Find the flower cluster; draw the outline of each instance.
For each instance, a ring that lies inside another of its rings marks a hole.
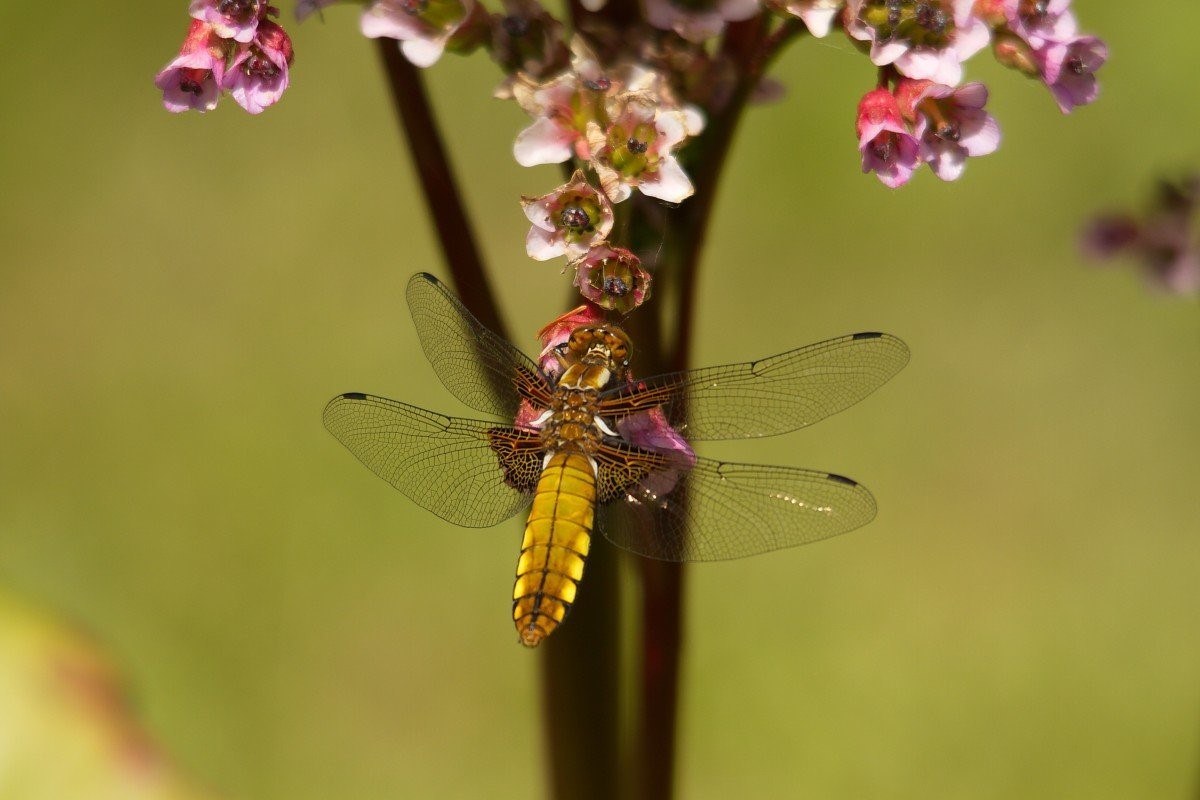
[[[1096,72],[1108,58],[1103,41],[1080,32],[1070,0],[583,0],[566,6],[570,18],[561,21],[538,0],[496,0],[503,8],[489,11],[482,0],[358,0],[360,29],[366,37],[392,39],[412,64],[428,68],[446,53],[488,52],[504,74],[494,96],[514,100],[532,121],[514,137],[513,156],[523,166],[562,164],[569,180],[550,193],[521,200],[531,227],[526,236],[526,253],[537,261],[564,257],[583,298],[605,310],[627,314],[649,298],[651,276],[625,240],[630,215],[671,215],[653,202],[682,204],[696,191],[689,171],[713,157],[707,133],[729,129],[746,101],[776,93],[764,71],[782,47],[803,33],[819,38],[841,32],[871,61],[875,85],[859,100],[855,127],[861,167],[891,189],[904,185],[923,164],[944,182],[959,179],[969,158],[993,153],[1000,144],[1000,127],[986,109],[990,91],[980,82],[963,83],[965,61],[989,47],[999,62],[1043,83],[1064,114],[1097,98]],[[266,0],[191,0],[192,27],[179,55],[156,79],[170,110],[211,109],[222,89],[253,114],[276,101],[287,84],[292,47]],[[300,20],[333,4],[335,0],[296,0]]]
[[[156,75],[155,85],[163,91],[163,103],[168,110],[176,113],[189,110],[207,111],[215,108],[221,91],[227,91],[237,104],[253,115],[276,103],[288,85],[293,53],[291,40],[282,27],[267,17],[278,16],[278,10],[262,0],[193,0],[190,9],[192,21],[178,56]]]
[[[868,50],[871,61],[881,69],[880,86],[866,94],[860,103],[856,125],[863,172],[874,172],[885,185],[894,188],[907,182],[916,168],[925,162],[942,180],[954,180],[962,174],[966,157],[992,153],[999,144],[999,129],[994,119],[984,111],[989,91],[979,82],[960,86],[965,61],[991,43],[998,61],[1044,83],[1064,113],[1094,100],[1099,92],[1095,73],[1107,58],[1107,46],[1094,36],[1080,35],[1069,0],[847,0],[843,13],[845,32]]]
[[[1193,174],[1176,181],[1161,181],[1151,210],[1141,218],[1126,212],[1106,214],[1093,219],[1085,229],[1081,241],[1084,254],[1098,260],[1107,260],[1119,255],[1133,256],[1141,262],[1144,275],[1152,285],[1171,293],[1195,295],[1200,294],[1200,175]]]

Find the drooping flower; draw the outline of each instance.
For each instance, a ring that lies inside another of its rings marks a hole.
[[[252,42],[261,19],[275,10],[262,0],[192,0],[189,11],[193,18],[209,24],[219,37],[234,40],[243,44]]]
[[[282,27],[265,19],[259,26],[254,42],[241,51],[230,66],[221,83],[223,89],[227,90],[238,104],[251,114],[258,114],[279,100],[289,83],[289,68],[293,59],[292,43]]]
[[[601,244],[593,248],[581,259],[574,264],[576,271],[574,282],[586,299],[600,307],[626,314],[642,304],[650,296],[651,276],[641,266],[640,259],[627,249]]]
[[[890,188],[896,188],[907,182],[920,162],[920,141],[906,129],[896,97],[890,91],[881,87],[867,93],[860,101],[856,121],[856,128],[861,156],[863,173],[875,172],[879,180]]]
[[[219,88],[225,71],[226,59],[226,44],[207,23],[192,19],[189,30],[178,56],[159,72],[155,79],[155,85],[162,90],[164,107],[173,114],[189,110],[208,111],[216,107],[219,96]]]
[[[653,471],[638,485],[637,499],[652,501],[665,496],[674,489],[682,475],[692,469],[696,463],[696,454],[680,433],[671,426],[661,408],[656,407],[649,410],[629,415],[617,421],[616,429],[623,439],[634,446],[663,455],[668,465],[665,469]],[[636,385],[636,380],[630,381]]]
[[[535,119],[533,123],[519,133],[514,143],[513,154],[521,166],[560,163],[574,156],[587,161],[590,157],[586,135],[589,121],[605,118],[605,96],[619,87],[580,37],[575,37],[571,43],[572,57],[570,69],[544,83],[520,74],[510,87],[511,95],[526,113]]]
[[[1132,255],[1140,260],[1144,276],[1153,287],[1177,294],[1200,295],[1200,176],[1193,174],[1178,180],[1161,182],[1152,209],[1142,220],[1127,213],[1108,214],[1097,217],[1082,232],[1081,245],[1085,255],[1096,260],[1107,260],[1117,255]]]
[[[369,38],[392,38],[400,41],[401,51],[410,62],[419,67],[429,67],[438,60],[452,39],[474,19],[486,25],[486,16],[475,0],[375,0],[363,12],[360,23],[363,35]]]
[[[694,193],[694,187],[673,153],[687,138],[697,132],[692,126],[696,118],[685,111],[662,108],[646,93],[626,93],[614,99],[607,108],[609,123],[605,128],[595,120],[588,123],[587,140],[594,167],[604,191],[613,202],[623,202],[636,186],[643,194],[677,204]]]
[[[1099,86],[1094,73],[1106,62],[1108,55],[1107,45],[1096,36],[1079,36],[1065,42],[1049,42],[1041,49],[1034,52],[1040,67],[1043,80],[1053,95],[1061,111],[1068,114],[1077,106],[1089,104],[1095,100],[1099,93]]]
[[[581,258],[592,247],[605,239],[613,226],[613,211],[607,197],[589,183],[582,170],[576,170],[569,182],[540,198],[522,198],[524,212],[532,225],[526,237],[527,254],[532,258],[541,261],[564,255],[571,259]]]
[[[1003,11],[1006,24],[1011,31],[1035,48],[1043,47],[1047,42],[1054,41],[1062,42],[1074,38],[1077,33],[1078,24],[1070,7],[1071,0],[1003,0]]]
[[[535,0],[502,0],[506,13],[493,15],[490,48],[492,58],[508,76],[498,94],[511,97],[511,84],[515,82],[517,72],[534,79],[539,79],[563,69],[569,63],[569,53],[562,37],[562,25]]]
[[[1000,131],[996,120],[984,110],[989,95],[985,84],[974,82],[955,88],[931,82],[903,79],[897,84],[896,95],[902,115],[914,125],[913,134],[921,140],[920,156],[940,179],[951,182],[961,176],[967,159],[993,153],[999,145]]]
[[[760,11],[760,0],[644,0],[644,10],[646,21],[656,28],[673,31],[689,41],[699,43],[720,34],[726,23],[749,19]]]
[[[843,0],[776,0],[772,6],[801,19],[812,36],[819,38],[825,37],[831,29],[833,21],[843,4]]]
[[[932,80],[942,84],[957,85],[962,77],[962,63],[988,44],[991,35],[988,26],[974,11],[974,0],[847,0],[844,19],[847,32],[855,39],[870,43],[870,59],[877,67],[892,64],[906,77]]]

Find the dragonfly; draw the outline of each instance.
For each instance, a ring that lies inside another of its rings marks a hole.
[[[753,361],[639,378],[630,371],[633,342],[617,324],[580,324],[552,353],[552,367],[545,370],[514,345],[482,325],[438,278],[421,272],[410,279],[405,295],[423,351],[442,384],[462,403],[495,419],[485,420],[447,416],[384,397],[358,392],[339,394],[324,408],[324,425],[364,465],[419,506],[456,525],[475,528],[495,526],[529,507],[513,592],[513,618],[522,644],[534,648],[560,625],[574,604],[594,531],[618,547],[643,557],[679,562],[733,559],[818,541],[858,528],[875,518],[876,505],[870,491],[854,480],[835,473],[789,467],[724,462],[696,456],[689,442],[771,436],[805,427],[855,404],[893,377],[908,362],[909,350],[899,338],[880,332],[854,333]]]

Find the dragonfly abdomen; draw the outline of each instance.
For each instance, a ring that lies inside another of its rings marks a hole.
[[[595,473],[591,462],[585,453],[575,451],[551,453],[543,469],[536,488],[519,558],[513,596],[513,617],[522,643],[530,647],[536,646],[560,624],[574,602],[578,583],[581,578],[590,543],[595,501]]]

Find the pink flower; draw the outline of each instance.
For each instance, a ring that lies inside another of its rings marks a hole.
[[[532,224],[526,238],[527,253],[533,259],[541,261],[564,255],[571,259],[583,257],[590,248],[605,239],[613,226],[613,211],[607,197],[588,182],[582,170],[576,170],[570,181],[548,194],[538,198],[523,198],[522,203],[525,214]]]
[[[419,67],[429,67],[439,59],[451,39],[476,14],[478,7],[476,0],[375,0],[363,13],[361,19],[361,31],[367,38],[390,38],[400,40],[402,52],[410,62]]]
[[[650,295],[651,277],[641,266],[640,259],[628,250],[602,244],[594,247],[574,265],[577,269],[574,284],[585,298],[600,307],[626,314],[642,304]]]
[[[576,307],[557,318],[538,331],[537,336],[544,346],[538,357],[539,367],[548,375],[557,375],[563,367],[556,354],[560,346],[566,343],[570,335],[576,328],[597,324],[604,320],[604,313],[600,308],[592,304],[588,303]]]
[[[278,101],[289,84],[289,67],[293,59],[291,40],[281,26],[265,19],[259,25],[255,41],[238,54],[221,83],[222,88],[228,91],[236,102],[251,114],[257,114]]]
[[[875,171],[880,181],[890,188],[896,188],[907,182],[920,162],[920,140],[907,131],[896,98],[885,88],[878,88],[864,95],[859,104],[856,125],[863,173]]]
[[[208,24],[194,19],[179,55],[155,76],[155,85],[163,91],[163,101],[165,108],[175,114],[188,110],[208,111],[216,107],[219,95],[219,86],[225,71],[226,57],[222,41]]]
[[[1003,9],[1006,22],[1010,30],[1019,36],[1035,48],[1039,48],[1049,41],[1063,41],[1073,38],[1077,32],[1077,22],[1070,8],[1071,0],[1003,0]]]
[[[962,174],[967,158],[990,154],[998,148],[1001,133],[995,119],[983,110],[988,98],[987,86],[977,82],[955,88],[930,82],[904,79],[899,82],[896,93],[902,114],[916,125],[913,132],[921,141],[921,157],[941,180],[953,181]]]
[[[821,38],[827,35],[831,29],[833,21],[843,4],[843,0],[785,0],[772,5],[802,20],[808,30],[814,37]]]
[[[674,110],[661,107],[644,93],[627,93],[608,103],[607,116],[611,121],[606,128],[594,120],[587,124],[587,141],[592,157],[592,165],[600,179],[602,188],[613,202],[621,202],[629,197],[634,186],[644,194],[672,203],[680,202],[695,193],[693,185],[673,154],[686,138],[698,132],[694,126],[699,117],[681,109]]]
[[[1034,54],[1041,69],[1042,78],[1050,90],[1063,113],[1069,113],[1073,108],[1093,102],[1099,94],[1099,87],[1094,73],[1106,62],[1108,55],[1107,45],[1095,36],[1080,36],[1065,42],[1051,42]]]
[[[591,158],[585,134],[588,122],[605,116],[605,99],[609,93],[619,90],[620,86],[601,66],[595,55],[579,36],[571,41],[571,68],[544,83],[519,74],[508,90],[524,111],[534,118],[534,122],[518,134],[513,149],[515,159],[523,166],[560,163],[574,156],[586,161]]]
[[[847,31],[853,38],[871,43],[870,59],[877,66],[892,64],[906,77],[933,80],[941,84],[956,85],[962,79],[962,62],[986,46],[990,38],[989,26],[974,12],[974,0],[917,0],[913,2],[899,2],[895,0],[847,0],[844,18]]]
[[[700,43],[721,33],[726,23],[749,19],[760,11],[760,0],[644,0],[644,11],[646,19],[652,26],[665,30],[672,30],[688,41]]]
[[[621,437],[634,446],[664,455],[669,466],[665,469],[650,473],[639,485],[640,492],[649,497],[663,497],[674,489],[680,477],[696,465],[696,454],[687,442],[668,422],[660,407],[656,407],[648,411],[632,414],[617,421],[616,428]]]
[[[269,5],[261,0],[192,0],[189,12],[193,18],[209,24],[219,37],[234,40],[244,44],[253,40],[260,21],[269,11],[273,11]]]

